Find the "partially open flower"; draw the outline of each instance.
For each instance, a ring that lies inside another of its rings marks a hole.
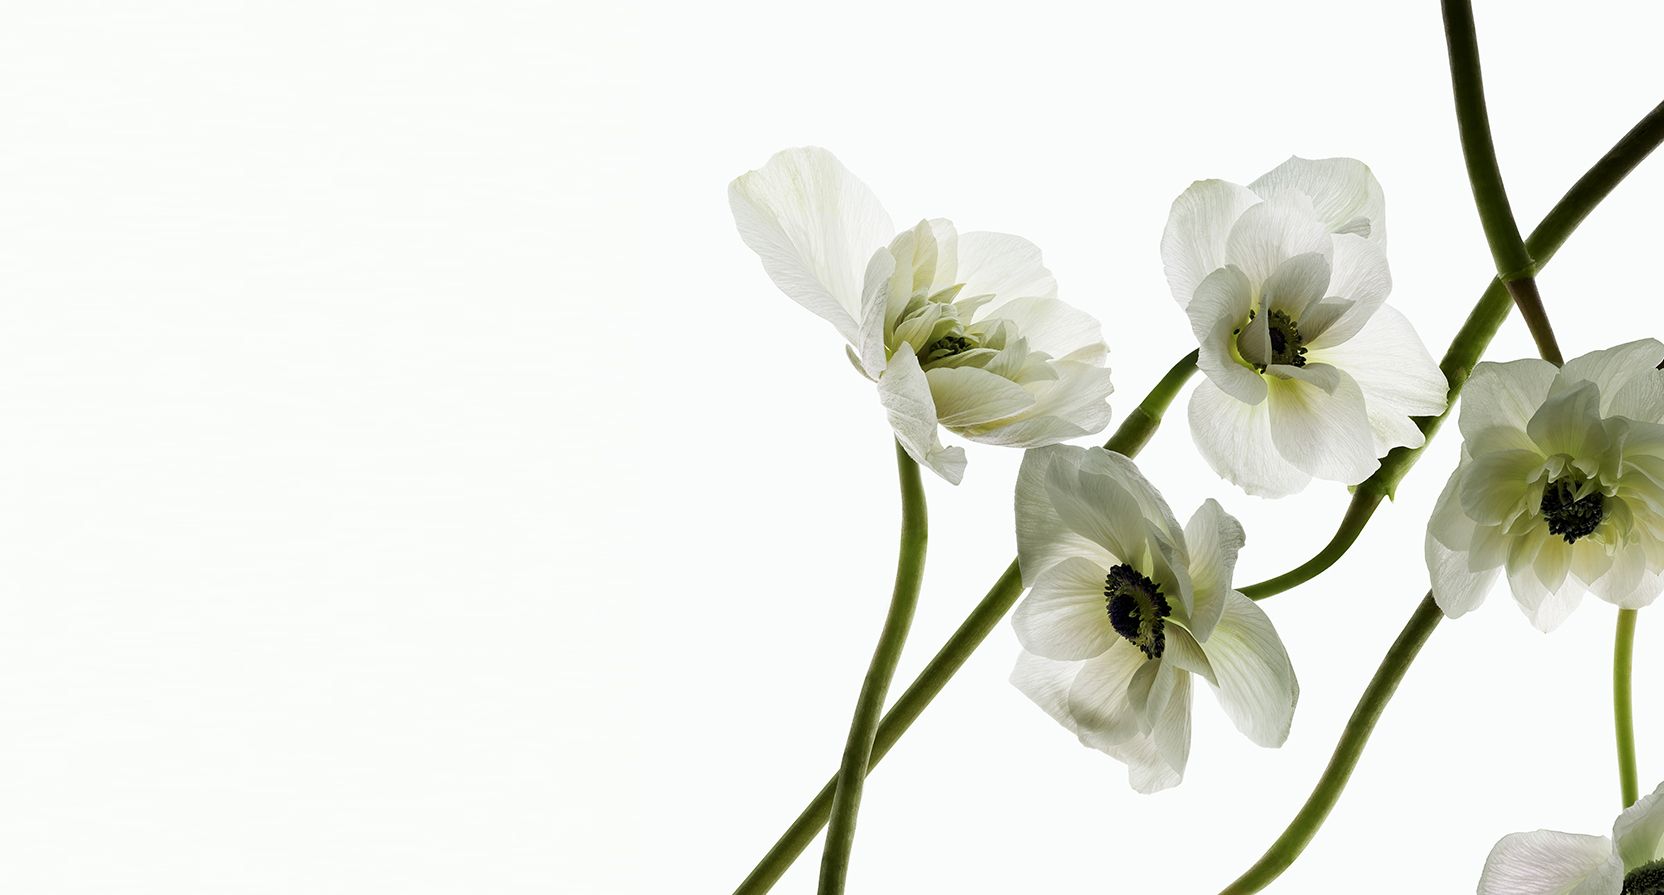
[[[1574,834],[1545,830],[1510,834],[1499,841],[1489,854],[1477,888],[1478,895],[1664,895],[1664,784],[1620,814],[1615,823],[1611,837]]]
[[[1039,248],[1017,236],[979,232],[959,234],[947,219],[927,220],[897,235],[878,199],[829,152],[813,147],[778,152],[764,167],[735,179],[729,188],[730,203],[742,238],[760,257],[767,274],[784,293],[837,327],[858,370],[875,382],[898,440],[913,458],[956,484],[966,463],[963,449],[940,444],[938,424],[972,441],[1018,447],[1042,446],[1101,431],[1109,423],[1107,352],[1097,320],[1057,300],[1055,280],[1042,263]]]
[[[1265,612],[1231,587],[1231,576],[1244,536],[1239,523],[1209,499],[1182,529],[1164,501],[1129,459],[1103,449],[1056,446],[1027,452],[1018,476],[1016,511],[1020,569],[1031,590],[1012,618],[1023,649],[1011,682],[1086,744],[1128,764],[1131,786],[1144,793],[1169,788],[1182,780],[1190,745],[1191,675],[1198,675],[1212,685],[1226,714],[1245,735],[1261,746],[1279,746],[1287,738],[1299,689],[1284,647]]]
[[[1198,385],[1189,406],[1192,434],[1202,454],[1215,471],[1251,494],[1274,497],[1299,491],[1314,477],[1356,484],[1374,472],[1379,458],[1395,446],[1420,446],[1425,439],[1410,417],[1437,414],[1445,407],[1447,384],[1406,317],[1384,304],[1392,284],[1385,256],[1384,201],[1379,184],[1365,165],[1352,159],[1291,159],[1246,187],[1218,180],[1197,181],[1174,202],[1161,245],[1172,294],[1187,314],[1200,346],[1198,365],[1208,379]]]
[[[1651,338],[1584,355],[1559,368],[1536,359],[1478,365],[1466,385],[1458,419],[1464,440],[1460,462],[1437,502],[1426,535],[1426,556],[1436,601],[1448,616],[1457,617],[1480,605],[1499,574],[1505,571],[1515,599],[1537,627],[1550,631],[1568,616],[1587,591],[1626,609],[1646,606],[1664,589],[1664,393],[1664,345]]]

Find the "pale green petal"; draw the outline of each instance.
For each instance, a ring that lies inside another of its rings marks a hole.
[[[1539,829],[1535,832],[1510,834],[1499,841],[1488,856],[1477,888],[1478,895],[1620,895],[1625,869],[1606,837],[1573,834]]]

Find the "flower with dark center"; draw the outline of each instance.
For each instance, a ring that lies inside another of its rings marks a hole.
[[[1569,544],[1592,533],[1605,516],[1605,495],[1598,490],[1591,490],[1581,498],[1576,496],[1577,487],[1583,482],[1568,476],[1554,480],[1545,487],[1540,509],[1551,534],[1559,535]]]

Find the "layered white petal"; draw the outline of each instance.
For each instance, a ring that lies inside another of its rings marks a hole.
[[[924,372],[933,397],[938,423],[951,429],[969,428],[1014,416],[1032,407],[1035,402],[1034,396],[1020,385],[1006,378],[976,367],[938,367]]]
[[[1332,238],[1331,274],[1325,299],[1300,320],[1301,332],[1313,350],[1341,345],[1358,334],[1384,305],[1393,284],[1384,250],[1377,244],[1352,235],[1340,235]]]
[[[1250,207],[1260,202],[1260,197],[1245,187],[1219,180],[1196,181],[1174,201],[1162,239],[1161,247],[1164,269],[1173,296],[1182,309],[1189,304],[1196,288],[1209,274],[1225,265],[1226,241],[1238,218]]]
[[[1302,490],[1313,477],[1283,458],[1273,441],[1269,403],[1247,404],[1226,393],[1209,379],[1197,384],[1188,407],[1188,416],[1193,439],[1200,453],[1217,474],[1253,495],[1268,497],[1282,497]]]
[[[1664,361],[1664,343],[1649,338],[1630,342],[1607,349],[1594,351],[1567,362],[1562,373],[1562,380],[1592,382],[1598,389],[1601,396],[1600,411],[1603,416],[1621,416],[1648,422],[1659,422],[1656,416],[1664,406],[1664,370],[1659,370],[1657,365]]]
[[[1198,368],[1218,387],[1244,403],[1256,404],[1265,400],[1267,387],[1261,375],[1237,359],[1235,345],[1238,329],[1246,324],[1253,302],[1253,289],[1245,275],[1235,267],[1223,267],[1208,275],[1194,290],[1194,298],[1185,309],[1198,342]],[[1264,325],[1264,318],[1256,318],[1255,323]]]
[[[1043,263],[1040,249],[1030,241],[1014,235],[986,232],[969,232],[958,235],[957,252],[957,282],[965,285],[960,295],[967,297],[994,295],[996,299],[985,308],[984,313],[991,314],[1006,302],[1024,298],[1056,298],[1057,284],[1053,276]]]
[[[1261,295],[1261,307],[1273,311],[1281,311],[1294,321],[1302,321],[1308,308],[1323,299],[1328,289],[1330,277],[1330,261],[1325,255],[1313,252],[1296,255],[1281,262],[1263,284]]]
[[[1100,432],[1107,427],[1112,415],[1107,399],[1113,391],[1110,371],[1104,367],[1071,361],[1053,364],[1057,378],[1023,386],[1033,399],[1029,405],[1016,414],[983,424],[955,430],[967,438],[983,443],[1022,448],[1042,447],[1075,438]]]
[[[1105,608],[1105,590],[1106,570],[1095,562],[1081,557],[1070,557],[1044,570],[1038,575],[1032,590],[1013,613],[1013,626],[1024,649],[1042,657],[1059,660],[1086,660],[1102,654],[1119,638],[1110,624]]]
[[[1450,478],[1437,500],[1425,539],[1425,555],[1435,602],[1447,617],[1456,618],[1476,608],[1483,603],[1499,574],[1496,566],[1473,568],[1470,563],[1468,550],[1473,542],[1475,525],[1462,509],[1458,494],[1461,486],[1462,470],[1458,469]]]
[[[832,323],[850,343],[859,345],[863,275],[874,251],[886,245],[894,232],[890,219],[872,192],[828,151],[813,146],[778,152],[761,168],[736,178],[729,186],[730,205],[743,241],[759,256],[767,273],[780,290],[810,311]]]
[[[1332,242],[1328,232],[1312,212],[1310,201],[1296,194],[1287,194],[1251,207],[1238,218],[1226,240],[1225,263],[1238,266],[1252,283],[1263,284],[1286,261],[1298,255],[1313,253],[1328,258],[1332,252]]]
[[[1014,498],[1019,565],[1025,586],[1032,586],[1038,575],[1051,566],[1069,557],[1078,556],[1092,559],[1106,569],[1121,561],[1094,541],[1077,532],[1066,523],[1053,503],[1050,483],[1058,473],[1052,468],[1060,465],[1067,474],[1078,474],[1085,450],[1059,445],[1026,451],[1019,469]]]
[[[1314,477],[1355,484],[1370,476],[1379,466],[1362,390],[1346,372],[1320,364],[1299,368],[1285,368],[1287,378],[1272,376],[1267,380],[1271,390],[1268,398],[1270,434],[1279,454],[1293,466]],[[1326,388],[1329,370],[1335,371],[1332,388]]]
[[[1058,361],[1073,361],[1101,365],[1108,353],[1099,322],[1090,315],[1054,298],[1031,297],[1016,299],[1000,304],[996,312],[984,313],[984,317],[995,317],[1011,321],[1032,349],[1045,352]]]
[[[1627,869],[1633,869],[1664,858],[1664,783],[1621,813],[1614,826],[1613,835],[1617,851]]]
[[[1245,542],[1245,533],[1240,523],[1226,512],[1216,501],[1210,498],[1199,507],[1185,527],[1185,540],[1189,554],[1189,569],[1193,590],[1193,607],[1189,621],[1190,632],[1199,640],[1206,641],[1225,610],[1238,553]]]
[[[1309,198],[1315,213],[1331,232],[1358,235],[1384,247],[1386,240],[1384,193],[1367,165],[1355,159],[1335,158],[1312,160],[1293,157],[1250,184],[1250,190],[1271,199],[1293,191]]]
[[[1122,742],[1144,733],[1139,715],[1130,700],[1128,690],[1134,675],[1148,660],[1131,644],[1119,639],[1103,654],[1083,662],[1071,684],[1066,697],[1067,710],[1082,742],[1097,749]]]
[[[1418,447],[1426,441],[1420,429],[1411,421],[1412,417],[1437,415],[1444,410],[1448,383],[1408,320],[1394,308],[1382,306],[1355,336],[1340,344],[1307,355],[1310,362],[1334,365],[1351,376],[1362,392],[1376,456],[1383,456],[1391,449],[1399,446]]]
[[[1270,747],[1280,746],[1287,738],[1299,693],[1299,687],[1284,645],[1266,614],[1252,601],[1235,591],[1228,591],[1220,620],[1202,646],[1216,677],[1219,702],[1226,713],[1241,732],[1258,745]]]
[[[929,381],[910,345],[904,343],[895,353],[877,384],[879,395],[897,440],[912,458],[955,485],[961,481],[966,463],[964,451],[958,447],[944,447],[940,441],[936,411]]]
[[[1504,836],[1489,853],[1477,889],[1478,895],[1620,895],[1625,869],[1606,837],[1580,835],[1547,830]]]
[[[1477,365],[1463,387],[1458,423],[1464,439],[1472,441],[1491,428],[1511,428],[1523,431],[1532,417],[1545,400],[1558,372],[1552,363],[1536,359],[1523,359],[1504,363],[1482,363]]]

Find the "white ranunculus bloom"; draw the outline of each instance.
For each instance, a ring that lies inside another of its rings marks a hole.
[[[1175,786],[1182,778],[1190,747],[1191,676],[1196,674],[1212,685],[1227,716],[1255,743],[1272,748],[1286,741],[1299,689],[1286,650],[1265,612],[1231,587],[1232,572],[1245,535],[1237,521],[1208,499],[1182,529],[1161,496],[1126,457],[1098,448],[1055,446],[1026,453],[1015,492],[1019,560],[1024,582],[1033,589],[1014,613],[1013,623],[1023,648],[1011,682],[1086,744],[1128,764],[1131,786],[1144,793]]]
[[[1637,608],[1650,604],[1664,586],[1664,372],[1656,368],[1664,356],[1664,345],[1649,338],[1584,355],[1559,368],[1538,359],[1479,364],[1465,386],[1458,419],[1464,441],[1460,462],[1437,502],[1426,535],[1426,556],[1436,601],[1448,616],[1457,617],[1477,607],[1504,570],[1515,598],[1538,628],[1551,631],[1577,606],[1586,590],[1620,607]]]
[[[960,481],[965,463],[964,449],[941,445],[938,424],[974,442],[1034,448],[1101,431],[1109,422],[1110,372],[1104,367],[1107,351],[1097,320],[1056,299],[1057,286],[1035,245],[1017,236],[982,232],[958,233],[947,219],[927,220],[897,234],[878,199],[830,153],[817,147],[783,150],[762,167],[731,182],[729,200],[743,241],[759,255],[766,272],[784,293],[837,327],[858,370],[875,382],[897,438],[912,457],[953,483]]]
[[[1406,317],[1383,304],[1392,285],[1385,255],[1384,199],[1378,183],[1366,165],[1352,159],[1291,159],[1246,187],[1218,180],[1196,181],[1174,202],[1162,242],[1163,265],[1174,297],[1186,312],[1200,345],[1198,365],[1205,375],[1188,407],[1193,437],[1214,471],[1252,494],[1276,498],[1302,490],[1313,477],[1355,484],[1368,477],[1391,447],[1421,445],[1425,439],[1409,418],[1437,414],[1445,408],[1447,383]]]
[[[1509,834],[1499,841],[1488,856],[1477,889],[1478,895],[1664,895],[1664,784],[1620,814],[1615,823],[1611,837],[1573,834],[1547,830]]]

